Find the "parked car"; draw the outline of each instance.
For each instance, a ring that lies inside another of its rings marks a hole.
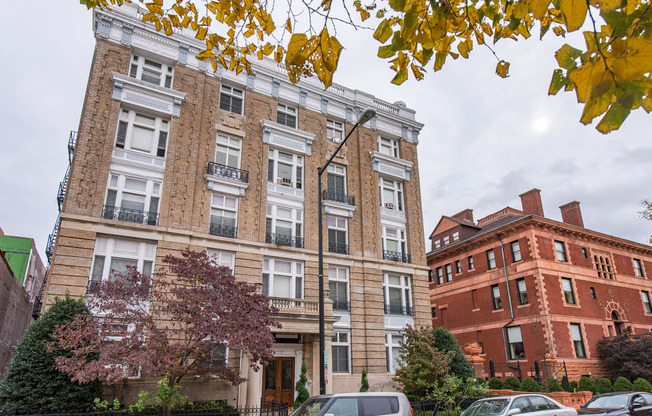
[[[300,406],[291,413],[290,416],[414,416],[407,397],[403,393],[391,392],[368,392],[366,393],[347,393],[315,396],[308,399]]]
[[[461,416],[510,416],[525,413],[532,413],[532,416],[578,416],[577,410],[571,407],[567,407],[556,401],[546,396],[537,394],[520,394],[518,395],[494,397],[479,400],[475,402],[464,411]]]
[[[645,416],[652,416],[652,394],[645,392],[620,392],[616,393],[608,393],[595,396],[578,410],[579,415],[605,415],[614,416],[618,415]]]

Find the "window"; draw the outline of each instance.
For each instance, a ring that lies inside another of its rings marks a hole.
[[[472,289],[471,291],[472,309],[474,310],[478,309],[477,290],[478,289]]]
[[[520,305],[524,305],[529,303],[527,293],[526,285],[524,277],[516,280],[517,286],[519,303]]]
[[[325,199],[348,204],[353,204],[353,202],[347,198],[346,191],[346,170],[344,166],[334,164],[330,164],[327,169],[327,194]]]
[[[509,410],[514,409],[519,409],[521,413],[525,413],[532,412],[532,408],[529,401],[527,397],[521,397],[514,399],[514,400]]]
[[[285,207],[276,205],[267,204],[266,233],[266,242],[280,245],[303,248],[302,227],[302,210],[294,208]]]
[[[433,278],[433,270],[431,269],[429,270],[428,271],[428,278],[429,282],[433,282],[434,281]]]
[[[270,297],[303,299],[303,263],[296,261],[290,261],[271,258],[265,258],[263,261],[263,280],[262,293]]]
[[[516,262],[521,261],[521,257],[520,246],[518,241],[515,241],[511,243],[510,244],[513,262]]]
[[[491,288],[492,289],[493,307],[494,310],[502,309],[500,290],[498,285],[492,285]]]
[[[497,268],[496,267],[496,263],[494,250],[492,249],[487,251],[486,250],[486,254],[488,267],[489,270]]]
[[[472,256],[468,256],[467,259],[468,268],[469,270],[473,270],[474,268],[474,261]]]
[[[509,346],[510,359],[514,360],[525,359],[525,355],[524,346],[522,338],[520,325],[513,327],[507,327],[507,335]]]
[[[329,216],[328,220],[329,252],[333,253],[348,254],[347,233],[347,220],[344,218]]]
[[[634,268],[636,277],[645,277],[644,274],[641,260],[637,259],[633,259]]]
[[[328,119],[327,120],[327,134],[326,136],[328,140],[332,142],[339,143],[342,141],[344,128],[343,127],[343,123]]]
[[[96,237],[95,246],[88,291],[91,293],[95,292],[102,281],[107,281],[114,280],[117,273],[126,274],[128,271],[127,266],[133,266],[145,276],[150,276],[153,270],[154,262],[156,255],[156,244],[133,240],[108,238],[104,237]]]
[[[443,236],[443,241],[444,245],[449,245],[450,243],[450,238],[449,236],[445,236],[444,238]]]
[[[215,162],[222,165],[234,168],[239,168],[240,166],[241,143],[240,139],[221,134],[217,134],[217,141],[215,158]]]
[[[388,156],[395,157],[399,157],[398,140],[381,137],[379,136],[378,140],[379,152]]]
[[[282,125],[293,128],[297,128],[297,108],[289,106],[284,104],[278,103],[277,108],[277,122]]]
[[[302,176],[303,158],[297,155],[280,151],[276,149],[269,149],[268,174],[268,182],[276,183],[281,185],[293,187],[297,189],[302,189]]]
[[[135,178],[117,174],[110,173],[105,202],[102,213],[102,218],[143,224],[154,225],[158,225],[158,213],[161,194],[161,183],[150,180]]]
[[[597,299],[597,297],[596,292],[594,287],[590,287],[590,294],[592,299]]]
[[[462,271],[461,262],[462,261],[458,260],[455,262],[456,270],[456,274],[460,274]]]
[[[402,349],[400,344],[403,340],[403,336],[397,333],[386,333],[386,357],[387,369],[388,373],[393,373],[399,368],[400,364],[399,356]]]
[[[575,323],[571,323],[570,326],[573,344],[574,344],[575,353],[577,358],[586,358],[586,355],[584,347],[580,324]]]
[[[380,203],[384,208],[397,211],[403,211],[403,187],[401,182],[396,181],[383,178],[380,178]]]
[[[437,274],[438,284],[443,284],[444,282],[443,273],[443,269],[440,267],[439,267],[435,270],[437,270]]]
[[[141,56],[132,56],[129,74],[130,77],[140,79],[149,83],[150,83],[167,88],[172,88],[173,67],[165,64],[159,63]]]
[[[605,255],[594,255],[595,266],[598,273],[598,277],[613,280],[613,270],[608,257]]]
[[[350,311],[349,292],[348,284],[349,286],[348,268],[336,266],[329,266],[328,270],[329,288],[330,293],[329,297],[333,302],[333,310],[338,311]]]
[[[459,232],[457,231],[452,234],[452,238],[453,242],[459,241]]]
[[[565,245],[563,242],[559,241],[555,241],[554,243],[555,247],[556,255],[557,260],[563,262],[567,262],[567,259]]]
[[[120,115],[116,136],[115,147],[142,152],[155,156],[161,157],[165,157],[169,126],[168,120],[136,112],[132,110],[122,109]]]
[[[436,319],[437,315],[436,307],[432,307],[431,310],[431,317]]]
[[[452,269],[451,264],[447,264],[445,265],[446,275],[446,280],[447,282],[451,282],[452,280]]]
[[[212,260],[215,265],[222,267],[228,267],[233,275],[235,260],[235,253],[231,252],[222,251],[218,250],[208,249],[207,252],[207,256]]]
[[[390,397],[386,396],[382,397],[367,397],[363,396],[359,397],[364,416],[380,416],[393,414],[397,414],[399,411],[399,401],[397,397]],[[348,415],[351,413],[339,413],[342,414]]]
[[[408,264],[409,260],[407,253],[405,231],[406,230],[382,226],[383,249],[384,248],[383,258],[387,260],[396,261]]]
[[[588,249],[586,248],[581,248],[582,256],[583,254],[584,259],[588,259],[589,258]]]
[[[575,295],[574,297],[574,292],[571,279],[567,278],[561,278],[564,295],[565,302],[568,304],[576,304]]]
[[[213,192],[211,202],[211,212],[209,233],[212,235],[235,238],[237,234],[237,198],[216,193]]]
[[[384,279],[383,284],[385,311],[386,314],[401,315],[412,316],[413,312],[412,310],[411,287],[410,277],[408,276],[384,273]]]
[[[222,85],[220,95],[220,101],[219,105],[221,110],[228,111],[237,114],[242,115],[243,103],[243,91],[226,85]]]
[[[440,248],[441,246],[441,240],[436,240],[434,243],[436,249]]]
[[[650,298],[650,295],[648,291],[641,291],[641,294],[644,307],[645,313],[650,314],[652,314],[652,306]]]
[[[335,331],[335,332],[332,338],[332,349],[333,373],[349,373],[350,371],[349,359],[350,355],[350,333],[347,331]]]
[[[336,415],[359,416],[358,410],[358,399],[355,397],[341,397],[334,399],[326,411]],[[306,414],[315,415],[320,412],[324,405],[330,401],[328,397],[314,402],[310,407],[306,408]]]
[[[204,360],[200,362],[200,366],[204,368],[216,368],[214,369],[222,368],[227,365],[228,357],[228,349],[225,344],[221,344],[216,346],[212,349],[211,356]]]

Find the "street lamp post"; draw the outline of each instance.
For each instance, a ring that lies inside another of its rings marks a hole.
[[[331,162],[346,142],[355,129],[360,125],[365,123],[376,116],[376,110],[367,107],[363,112],[357,122],[342,141],[323,167],[318,168],[318,240],[318,279],[319,285],[318,289],[319,295],[319,324],[320,366],[320,394],[326,394],[325,371],[325,350],[324,295],[323,260],[323,249],[322,196],[322,175],[327,169]]]

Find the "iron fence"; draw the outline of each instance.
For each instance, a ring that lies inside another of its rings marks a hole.
[[[140,412],[118,411],[107,411],[101,412],[93,411],[79,412],[75,413],[69,412],[51,412],[35,414],[36,413],[24,413],[13,411],[0,411],[0,416],[287,416],[289,407],[287,403],[284,404],[271,402],[266,404],[264,401],[262,407],[240,407],[236,408],[228,406],[213,408],[185,409],[174,409],[167,411],[163,409],[145,410]]]

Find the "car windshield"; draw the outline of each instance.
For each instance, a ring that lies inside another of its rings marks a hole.
[[[292,412],[289,416],[314,416],[318,414],[321,410],[329,401],[332,397],[317,397],[313,398],[310,398],[299,407]]]
[[[613,409],[626,407],[628,402],[628,396],[624,395],[615,395],[609,396],[597,397],[588,402],[585,406],[585,408],[589,408],[602,409],[606,408],[609,409]]]
[[[506,408],[509,401],[508,399],[493,399],[491,400],[487,400],[477,401],[474,403],[462,413],[462,416],[475,416],[494,415],[498,415],[502,413]]]

